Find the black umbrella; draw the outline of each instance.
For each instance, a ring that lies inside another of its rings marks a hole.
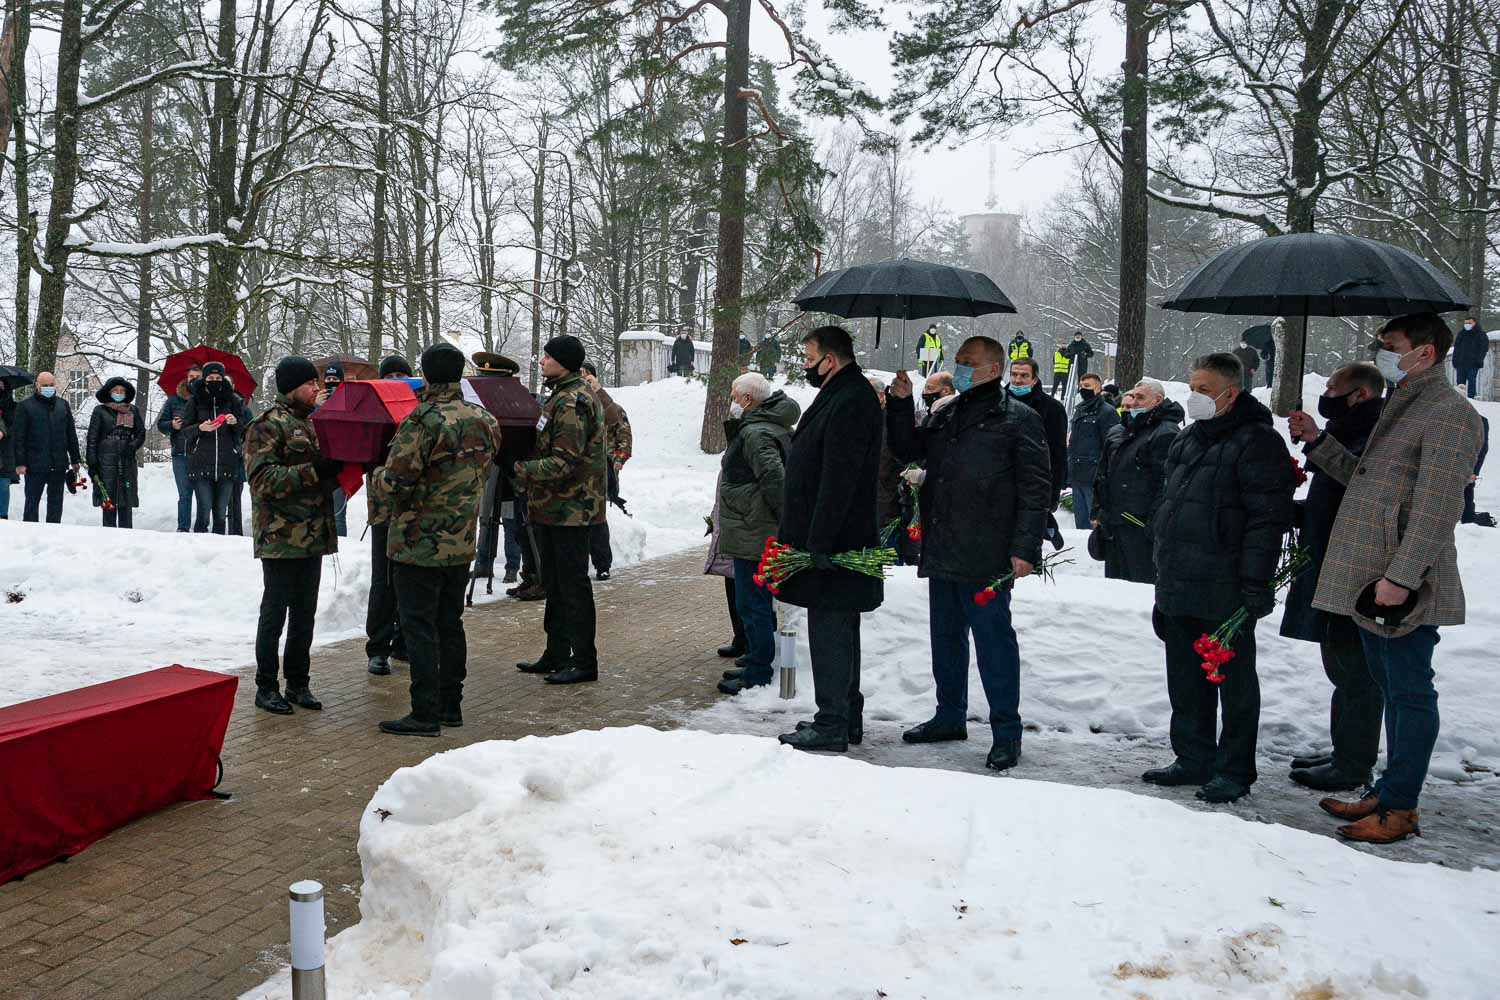
[[[1016,308],[1002,290],[987,276],[979,272],[923,261],[900,259],[877,263],[860,265],[818,276],[791,300],[805,311],[823,312],[848,318],[877,317],[876,345],[878,348],[882,318],[915,319],[939,316],[978,316],[995,313],[1016,313]]]
[[[1302,233],[1264,238],[1229,248],[1209,260],[1185,280],[1173,297],[1161,305],[1165,309],[1233,315],[1308,316],[1393,316],[1417,312],[1441,312],[1469,309],[1469,299],[1446,275],[1404,249],[1367,238],[1327,233]],[[1300,379],[1305,371],[1306,335],[1295,377]]]
[[[9,391],[31,384],[35,381],[34,376],[28,371],[20,367],[0,365],[0,383]]]
[[[1242,338],[1248,345],[1265,354],[1271,347],[1273,343],[1272,327],[1268,324],[1260,324],[1246,329],[1242,334]]]

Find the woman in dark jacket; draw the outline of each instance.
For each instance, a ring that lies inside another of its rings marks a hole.
[[[183,433],[189,466],[187,475],[194,486],[198,509],[193,531],[200,533],[208,531],[210,511],[214,533],[225,534],[227,514],[232,492],[237,486],[241,442],[248,418],[241,400],[235,393],[222,364],[211,362],[204,366],[203,377],[194,385],[184,419]]]
[[[92,505],[102,508],[102,526],[128,528],[133,527],[133,509],[139,505],[137,453],[145,441],[145,427],[141,412],[133,403],[136,391],[125,378],[113,377],[95,394],[99,405],[93,409],[86,438],[85,459],[92,481]]]
[[[13,396],[13,391],[8,384],[0,379],[0,520],[8,519],[10,486],[18,478],[16,473],[12,436],[15,423],[16,403]]]

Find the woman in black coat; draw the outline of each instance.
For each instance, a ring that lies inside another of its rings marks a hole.
[[[92,412],[86,438],[85,459],[92,481],[92,500],[95,507],[102,508],[102,526],[128,528],[133,527],[133,509],[139,505],[137,453],[145,441],[145,427],[141,412],[133,403],[136,391],[125,378],[113,377],[96,394],[97,405]]]
[[[225,534],[228,508],[239,474],[241,441],[249,419],[241,399],[235,393],[222,364],[211,361],[203,367],[203,377],[194,384],[184,417],[183,433],[188,461],[188,476],[193,485],[198,507],[193,531],[200,533],[208,531],[211,510],[213,533]]]
[[[14,399],[13,391],[5,381],[0,380],[0,520],[8,519],[10,487],[18,478],[15,466],[13,437],[17,404]]]

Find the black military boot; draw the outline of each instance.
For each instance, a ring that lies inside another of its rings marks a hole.
[[[275,714],[286,715],[293,714],[293,709],[282,696],[279,690],[275,688],[262,688],[257,691],[254,701],[256,707]]]
[[[388,659],[384,656],[371,656],[368,661],[368,672],[373,675],[383,676],[391,674],[391,670]]]
[[[307,685],[295,686],[288,686],[285,692],[285,699],[293,705],[310,710],[321,710],[323,704],[313,696]]]
[[[425,722],[417,719],[410,714],[399,719],[379,723],[379,729],[385,733],[395,735],[405,735],[435,737],[440,734],[440,725],[436,722]]]

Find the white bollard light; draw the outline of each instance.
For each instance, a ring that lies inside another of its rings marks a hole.
[[[325,1000],[325,928],[323,886],[315,880],[303,880],[291,885],[289,890],[291,959],[293,1000]]]
[[[777,636],[775,663],[778,669],[779,685],[779,697],[784,700],[794,699],[796,694],[797,650],[797,632],[792,629],[780,629]]]

